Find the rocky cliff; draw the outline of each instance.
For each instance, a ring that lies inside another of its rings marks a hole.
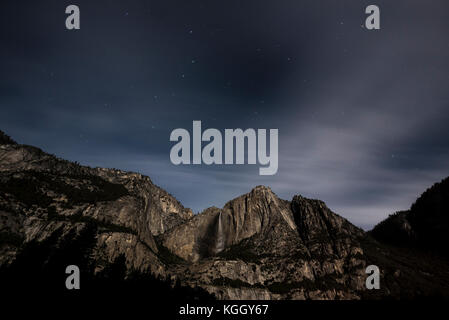
[[[247,194],[228,202],[222,209],[212,208],[196,216],[187,223],[174,228],[163,236],[163,244],[173,252],[194,264],[188,266],[185,271],[188,275],[188,284],[199,284],[218,297],[226,299],[280,299],[284,298],[297,299],[315,298],[332,299],[339,298],[346,299],[358,297],[357,291],[363,291],[365,262],[360,242],[364,235],[362,231],[329,210],[323,202],[306,199],[297,195],[292,202],[279,199],[268,187],[259,186]]]
[[[411,207],[409,210],[395,213],[374,227],[371,233],[377,240],[390,244],[418,248],[437,253],[449,257],[449,239],[448,235],[449,227],[449,177],[435,184],[421,195]]]
[[[154,273],[163,273],[163,267],[156,255],[158,250],[153,237],[188,220],[192,215],[191,210],[185,208],[172,196],[152,183],[149,178],[135,173],[129,173],[118,170],[83,167],[48,154],[35,147],[13,144],[3,139],[4,143],[0,147],[0,231],[3,244],[0,259],[1,263],[10,263],[23,244],[35,240],[42,242],[57,232],[61,232],[61,238],[72,232],[78,234],[91,222],[98,226],[95,255],[104,259],[106,263],[114,261],[120,255],[125,255],[127,265],[138,270],[148,270]],[[98,269],[103,267],[100,263]]]
[[[248,193],[230,201],[222,208],[209,208],[195,216],[172,196],[152,183],[150,178],[137,174],[118,170],[84,167],[45,153],[38,148],[17,144],[4,134],[0,134],[0,272],[4,278],[13,279],[21,269],[33,264],[38,276],[45,273],[50,277],[68,264],[77,264],[85,271],[88,279],[108,279],[120,277],[124,281],[138,278],[141,285],[149,277],[156,277],[189,288],[200,288],[218,299],[351,299],[393,297],[441,294],[448,295],[449,289],[448,265],[442,260],[432,260],[432,267],[421,261],[421,257],[408,252],[398,252],[377,242],[364,232],[330,210],[322,201],[307,199],[298,195],[290,201],[280,199],[268,187],[258,186]],[[382,289],[375,292],[365,289],[365,269],[368,264],[377,264],[382,270]],[[115,272],[117,265],[122,272]]]

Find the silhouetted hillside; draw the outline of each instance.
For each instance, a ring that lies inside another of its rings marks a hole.
[[[435,184],[421,195],[412,206],[410,210],[394,214],[378,224],[374,228],[370,233],[380,241],[391,244],[405,246],[417,247],[449,256],[449,177]]]
[[[10,138],[10,137],[0,130],[0,145],[5,144],[16,144],[16,142]]]

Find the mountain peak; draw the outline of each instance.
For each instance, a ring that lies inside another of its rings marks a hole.
[[[36,278],[41,278],[74,263],[94,277],[99,273],[100,279],[116,268],[144,277],[151,274],[158,278],[180,280],[184,286],[205,290],[219,299],[355,299],[380,296],[396,297],[408,293],[424,292],[428,283],[439,292],[449,292],[447,274],[439,271],[448,269],[446,262],[435,268],[436,274],[423,275],[421,271],[427,266],[418,258],[405,256],[404,265],[420,264],[415,271],[402,267],[392,251],[369,238],[363,231],[330,210],[323,201],[310,199],[297,195],[290,201],[280,199],[269,187],[261,185],[230,201],[222,208],[211,207],[195,216],[166,191],[153,184],[149,178],[139,174],[113,169],[89,168],[57,158],[31,146],[18,145],[4,133],[0,131],[0,144],[10,145],[0,147],[0,221],[7,221],[5,226],[1,225],[0,236],[4,243],[0,244],[0,267],[8,266],[12,276],[1,274],[0,282],[7,278],[16,288],[19,280],[29,288],[29,277],[24,280],[22,270],[32,264],[35,270],[46,270]],[[449,183],[444,182],[430,189],[411,209],[410,226],[416,226],[417,235],[427,236],[431,231],[435,236],[444,236],[438,243],[447,248],[445,235],[448,207]],[[378,263],[385,275],[395,275],[383,282],[384,290],[376,294],[365,292],[365,266],[372,262]],[[123,280],[126,275],[111,273],[112,279]]]
[[[270,187],[262,185],[259,185],[255,187],[250,191],[253,192],[260,192],[258,191],[265,192],[271,192],[272,194],[272,191]]]
[[[13,144],[18,144],[7,135],[2,131],[0,129],[0,145]]]

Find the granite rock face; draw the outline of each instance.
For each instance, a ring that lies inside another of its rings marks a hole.
[[[292,202],[281,200],[268,187],[258,186],[250,192],[227,203],[222,209],[211,208],[197,215],[187,223],[174,228],[163,236],[163,244],[174,253],[192,263],[183,272],[189,285],[200,285],[220,299],[358,299],[358,291],[364,291],[364,269],[366,264],[360,242],[365,233],[329,210],[323,202],[296,196]]]
[[[149,178],[140,174],[111,169],[91,168],[57,158],[34,147],[17,144],[0,131],[0,270],[13,266],[31,252],[34,261],[43,261],[39,266],[44,268],[47,260],[46,255],[58,250],[78,257],[83,264],[94,267],[91,275],[103,274],[120,259],[124,260],[125,278],[134,274],[149,275],[179,283],[186,287],[202,288],[218,299],[354,299],[410,296],[449,293],[449,276],[445,272],[447,266],[444,262],[432,263],[442,267],[437,270],[427,270],[421,259],[407,253],[399,253],[380,244],[363,231],[330,210],[322,201],[296,196],[290,201],[280,199],[268,187],[258,186],[248,193],[230,201],[222,208],[213,207],[195,215],[168,193],[155,185]],[[382,289],[374,293],[365,289],[365,269],[368,264],[377,264],[382,270]],[[416,271],[420,268],[426,272]]]
[[[9,136],[4,133],[5,132],[0,131],[0,145],[13,144],[18,144],[13,140],[9,137]]]
[[[56,232],[62,231],[61,237],[72,231],[78,234],[89,222],[98,225],[96,256],[102,256],[104,261],[112,261],[121,254],[125,254],[127,266],[134,269],[164,274],[165,270],[156,255],[158,251],[154,237],[190,219],[193,215],[191,210],[185,208],[172,196],[152,183],[149,178],[136,173],[125,172],[118,170],[84,167],[55,157],[33,147],[7,143],[0,144],[0,231],[3,241],[0,262],[5,263],[11,262],[22,244],[33,240],[42,241],[51,237]]]
[[[181,225],[166,233],[163,238],[163,244],[173,252],[188,261],[195,262],[206,257],[216,255],[225,249],[242,241],[257,235],[264,237],[269,235],[274,228],[285,228],[291,232],[296,232],[296,227],[288,201],[280,200],[268,187],[260,186],[255,188],[249,193],[239,197],[227,203],[222,209],[210,208],[199,214],[186,224]]]

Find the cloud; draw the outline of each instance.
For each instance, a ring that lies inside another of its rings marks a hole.
[[[329,1],[287,2],[259,1],[255,4],[236,2],[209,2],[200,10],[191,4],[167,1],[150,4],[137,1],[127,3],[115,2],[106,6],[81,0],[79,4],[85,13],[80,33],[68,33],[60,26],[59,9],[50,4],[28,5],[27,10],[17,10],[16,5],[3,11],[25,15],[20,19],[2,19],[12,24],[0,37],[2,48],[0,66],[3,71],[0,83],[0,128],[20,142],[36,145],[59,156],[93,166],[112,167],[141,172],[151,177],[155,183],[172,193],[185,205],[199,211],[211,205],[218,206],[260,184],[268,185],[281,197],[288,200],[295,194],[324,200],[335,211],[356,224],[368,228],[392,212],[406,208],[429,186],[449,174],[449,92],[449,53],[446,28],[447,1],[433,1],[431,5],[423,6],[421,1],[400,1],[381,3],[382,23],[380,32],[368,32],[360,26],[364,16],[363,4],[349,5]],[[258,176],[258,166],[173,166],[169,159],[169,133],[177,127],[191,130],[192,120],[202,120],[205,128],[279,128],[279,170],[276,176]],[[38,28],[32,27],[44,17],[46,22]],[[41,15],[34,15],[38,5]]]

